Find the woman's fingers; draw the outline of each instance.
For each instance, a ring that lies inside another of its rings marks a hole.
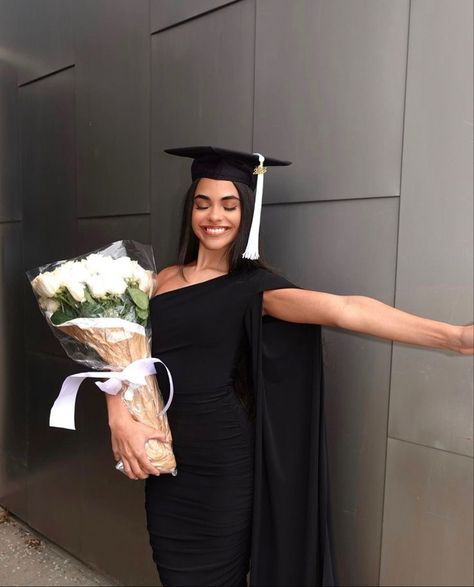
[[[137,480],[138,479],[133,472],[130,465],[128,461],[125,457],[122,457],[123,466],[124,472],[126,476],[133,480]]]
[[[166,438],[166,433],[137,421],[127,421],[113,427],[112,434],[112,447],[114,456],[116,460],[122,460],[124,464],[124,472],[130,479],[145,479],[150,475],[159,475],[160,471],[151,462],[146,452],[145,445],[148,440],[153,438],[163,442]]]
[[[147,472],[148,474],[155,475],[159,475],[160,471],[153,465],[147,456],[146,453],[142,453],[137,457],[140,466],[142,470]]]
[[[128,457],[122,458],[124,464],[124,471],[127,472],[127,469],[125,467],[126,462],[133,476],[142,479],[146,479],[149,474],[154,475],[159,475],[160,471],[155,467],[153,465],[147,456],[145,452],[143,452],[133,455],[129,454]]]
[[[149,476],[148,475],[147,473],[143,471],[138,460],[137,459],[133,457],[129,457],[129,462],[131,469],[132,472],[135,477],[139,479],[145,479]]]
[[[131,457],[127,458],[121,458],[124,465],[124,471],[127,476],[134,480],[141,479],[146,479],[149,475],[149,474],[158,476],[161,472],[156,468],[155,468],[147,458],[135,458],[137,459]]]

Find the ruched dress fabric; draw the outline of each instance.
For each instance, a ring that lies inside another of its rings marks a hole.
[[[249,323],[261,323],[261,291],[296,286],[281,276],[259,268],[241,270],[160,294],[150,301],[153,357],[163,360],[173,375],[175,395],[168,412],[178,470],[177,477],[166,474],[148,477],[145,483],[145,509],[152,555],[164,587],[205,586],[245,586],[252,554],[261,562],[252,584],[310,584],[295,578],[293,583],[284,583],[296,564],[309,566],[302,546],[295,545],[301,553],[302,563],[292,556],[290,543],[287,563],[282,551],[282,569],[272,578],[273,568],[278,569],[278,561],[273,560],[289,532],[297,532],[305,543],[308,537],[326,532],[326,528],[306,528],[306,505],[301,503],[300,521],[294,522],[294,515],[279,521],[280,501],[287,499],[276,486],[275,502],[267,508],[256,502],[255,495],[270,494],[275,483],[271,470],[268,479],[265,457],[256,457],[256,450],[262,456],[262,432],[248,412],[236,390],[242,354],[250,361],[256,356],[256,333],[249,335]],[[166,378],[158,373],[158,380],[166,402],[167,394]],[[324,572],[317,561],[307,580]],[[298,482],[305,496],[312,488],[305,485],[305,474]],[[275,444],[269,451],[285,452]],[[281,341],[281,333],[274,329],[275,337]],[[294,491],[284,482],[283,491]],[[318,515],[315,519],[320,527],[322,518]],[[321,554],[314,552],[314,557],[322,559]],[[332,578],[323,583],[330,586]],[[275,532],[274,540],[268,533]]]

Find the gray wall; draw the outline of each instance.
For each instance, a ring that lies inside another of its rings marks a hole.
[[[39,314],[23,273],[25,268],[83,253],[121,237],[153,243],[159,268],[174,261],[181,201],[189,179],[189,164],[162,154],[163,147],[211,143],[294,160],[293,166],[267,173],[262,228],[267,259],[303,287],[332,293],[367,295],[428,318],[461,324],[472,320],[473,186],[472,0],[240,0],[234,3],[216,0],[0,0],[0,502],[42,533],[88,563],[129,585],[158,585],[145,530],[142,482],[132,483],[114,470],[104,400],[95,386],[85,383],[78,399],[78,431],[47,428],[48,412],[64,377],[81,369],[66,357]],[[324,356],[329,402],[330,468],[335,520],[337,564],[343,585],[472,585],[473,511],[472,358],[393,342],[324,326]]]

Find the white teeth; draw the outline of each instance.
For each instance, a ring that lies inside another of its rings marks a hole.
[[[207,228],[204,228],[205,231],[212,234],[219,234],[224,232],[228,229],[224,228],[211,228],[205,227]]]

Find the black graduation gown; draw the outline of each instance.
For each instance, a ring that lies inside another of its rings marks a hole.
[[[165,361],[175,380],[175,398],[168,413],[178,468],[178,476],[148,477],[146,484],[147,525],[154,558],[164,585],[243,585],[250,557],[250,586],[336,586],[333,558],[325,429],[323,368],[320,325],[292,323],[261,315],[263,290],[299,287],[274,272],[258,268],[252,268],[158,295],[151,303],[153,356]],[[246,401],[252,418],[248,421],[234,391]],[[166,398],[166,381],[159,378],[160,386]],[[239,366],[235,366],[235,357],[241,357]]]
[[[254,496],[250,582],[250,586],[279,585],[329,586],[337,585],[334,561],[332,524],[327,456],[325,404],[321,325],[289,323],[267,315],[262,318],[262,291],[271,289],[298,287],[281,276],[260,270],[258,291],[245,316],[246,329],[251,348],[252,372],[256,401],[256,426]]]

